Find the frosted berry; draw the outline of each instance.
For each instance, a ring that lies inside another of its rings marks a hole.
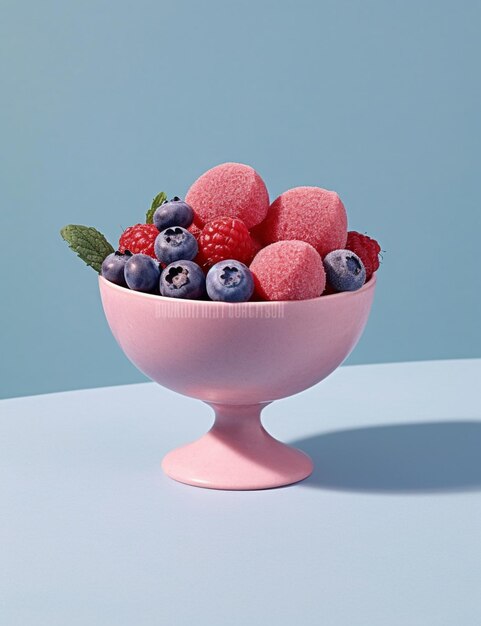
[[[266,218],[256,230],[264,244],[268,244],[284,240],[299,240],[304,241],[312,245],[322,257],[331,251],[336,249],[345,248],[347,233],[347,217],[345,208],[338,194],[332,191],[317,187],[302,186],[288,190],[283,193],[271,204]]]
[[[220,217],[226,216],[239,218],[250,228],[261,222],[266,216],[269,205],[269,197],[265,183],[256,171],[251,167],[244,164],[234,163],[224,163],[209,170],[193,183],[186,196],[186,201],[191,205],[195,212],[195,222],[200,226]]]
[[[254,276],[256,295],[261,299],[278,301],[291,300],[304,300],[319,297],[325,288],[326,278],[321,256],[310,244],[299,240],[277,242],[264,247],[257,253],[250,267]]]

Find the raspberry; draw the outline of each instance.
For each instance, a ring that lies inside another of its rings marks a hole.
[[[200,249],[199,238],[203,230],[194,223],[186,229],[193,234],[199,245],[198,255],[194,258],[194,262],[207,271],[208,269],[205,259]]]
[[[326,285],[324,290],[322,293],[323,297],[325,295],[330,295],[338,293],[333,287],[332,287],[326,277]]]
[[[158,229],[152,224],[137,224],[126,229],[121,236],[119,242],[119,252],[124,253],[127,249],[134,254],[143,253],[155,259],[154,244],[155,240],[159,233]]]
[[[366,271],[366,282],[370,279],[372,275],[379,267],[379,254],[381,250],[380,246],[377,241],[367,236],[355,231],[349,231],[345,248],[357,254],[364,264]]]
[[[204,266],[211,266],[223,260],[232,259],[236,260],[248,265],[253,258],[254,248],[249,232],[244,222],[237,218],[225,217],[221,217],[208,222],[204,227],[199,237],[199,255],[202,257]]]
[[[202,229],[194,223],[192,223],[188,228],[187,230],[193,234],[196,239],[197,241],[202,231]]]

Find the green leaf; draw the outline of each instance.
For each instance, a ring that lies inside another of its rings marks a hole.
[[[153,216],[157,208],[167,200],[167,195],[163,192],[159,192],[154,198],[152,202],[151,207],[147,212],[146,217],[146,224],[153,224]]]
[[[104,259],[115,250],[102,234],[94,228],[81,225],[68,225],[61,229],[60,234],[70,247],[84,262],[95,270],[100,273],[101,266]]]

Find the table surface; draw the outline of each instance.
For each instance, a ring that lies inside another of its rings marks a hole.
[[[316,465],[315,473],[303,483],[275,490],[244,492],[204,490],[174,482],[162,474],[159,461],[166,452],[205,433],[213,420],[208,406],[172,393],[152,383],[10,399],[0,403],[0,623],[5,626],[277,625],[462,626],[481,624],[481,359],[342,367],[324,382],[302,394],[268,406],[263,420],[270,433],[311,453]]]

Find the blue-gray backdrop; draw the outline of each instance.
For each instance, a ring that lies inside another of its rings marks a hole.
[[[410,1],[218,1],[188,2],[83,0],[79,2],[3,0],[0,10],[1,175],[1,396],[11,396],[143,380],[118,349],[103,318],[94,274],[68,250],[57,232],[66,222],[93,224],[114,241],[124,227],[141,220],[152,196],[161,189],[181,196],[201,172],[222,161],[244,161],[259,169],[273,196],[294,185],[318,185],[337,190],[346,203],[351,227],[377,237],[385,250],[374,309],[367,329],[349,363],[480,356],[479,209],[481,6],[480,2]]]

